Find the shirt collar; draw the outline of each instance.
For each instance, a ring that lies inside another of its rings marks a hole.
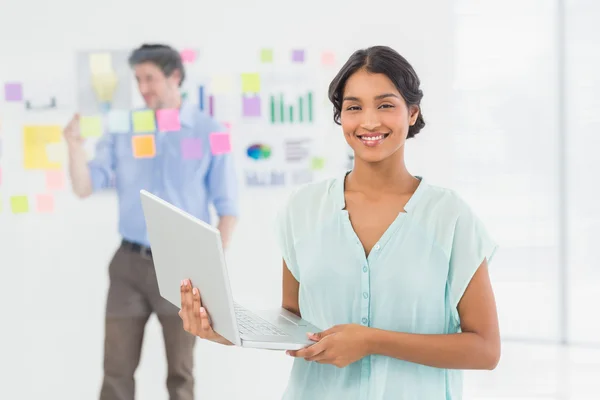
[[[339,179],[336,179],[334,187],[334,193],[336,201],[337,207],[340,211],[345,209],[345,200],[344,196],[345,182],[346,177],[352,170],[346,170]],[[421,176],[416,176],[421,182],[413,194],[409,199],[404,208],[407,213],[409,213],[413,211],[420,198],[421,198],[428,184],[426,180]]]

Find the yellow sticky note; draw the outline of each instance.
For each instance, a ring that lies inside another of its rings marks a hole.
[[[102,136],[103,132],[103,124],[102,120],[100,116],[80,116],[80,131],[82,137],[98,137]]]
[[[61,169],[61,162],[52,161],[48,158],[47,147],[49,144],[61,142],[62,134],[62,126],[43,126],[23,126],[23,133],[24,169],[39,169],[43,170],[52,169]]]
[[[154,157],[156,153],[156,149],[154,135],[138,135],[132,137],[133,154],[135,158],[150,158]]]
[[[313,157],[311,161],[311,169],[314,170],[319,170],[324,168],[325,161],[324,158],[320,157]]]
[[[112,57],[110,53],[94,53],[89,56],[90,68],[92,75],[103,74],[108,73],[113,71],[112,62]]]
[[[135,111],[132,115],[134,132],[137,133],[143,133],[154,132],[156,129],[154,110],[144,110],[142,111]]]
[[[28,200],[27,196],[14,196],[10,197],[11,209],[14,214],[18,214],[25,213],[29,212],[29,207]]]
[[[273,62],[273,50],[271,49],[262,49],[260,54],[260,58],[262,63],[269,63]]]
[[[242,93],[259,93],[261,85],[260,75],[257,73],[242,73]]]
[[[117,76],[115,72],[109,71],[110,72],[97,73],[93,73],[91,77],[91,82],[95,93],[98,100],[102,102],[111,102],[118,83]]]
[[[233,90],[233,81],[231,75],[214,75],[211,80],[211,89],[212,94],[230,94]]]

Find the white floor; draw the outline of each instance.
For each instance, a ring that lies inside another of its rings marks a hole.
[[[600,348],[564,347],[547,345],[516,343],[504,343],[502,361],[495,371],[473,371],[465,373],[465,400],[600,400]]]

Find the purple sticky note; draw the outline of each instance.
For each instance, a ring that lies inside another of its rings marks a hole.
[[[172,131],[173,132],[179,131],[181,128],[179,116],[179,110],[175,109],[160,109],[156,111],[158,127],[159,131],[164,132]]]
[[[181,151],[183,159],[198,159],[202,158],[202,142],[200,138],[183,138],[181,141]]]
[[[23,97],[23,93],[22,86],[20,83],[6,83],[5,86],[5,97],[6,101],[22,101]]]
[[[304,62],[305,54],[304,55],[304,50],[293,50],[292,55],[292,61],[301,63]]]
[[[260,117],[261,113],[261,104],[259,96],[247,97],[243,96],[243,116],[248,117]]]

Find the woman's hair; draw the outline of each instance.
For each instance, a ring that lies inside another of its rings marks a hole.
[[[416,105],[419,109],[418,117],[414,125],[409,127],[407,138],[413,137],[426,125],[420,109],[420,103],[424,93],[419,89],[420,81],[416,73],[407,60],[394,50],[386,46],[374,46],[354,52],[329,85],[328,96],[334,107],[333,121],[339,125],[345,85],[350,76],[359,70],[364,69],[369,72],[385,74],[393,83],[408,106]]]

